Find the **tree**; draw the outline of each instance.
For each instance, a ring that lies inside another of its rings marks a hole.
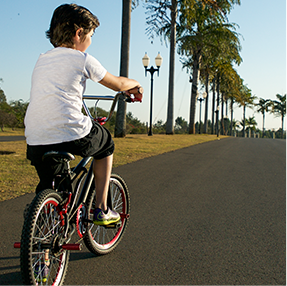
[[[268,112],[269,112],[269,107],[271,107],[271,100],[267,99],[260,98],[258,103],[255,105],[259,108],[257,108],[257,112],[260,112],[262,114],[263,118],[263,125],[262,129],[263,133],[263,137],[264,137],[265,129],[265,113]]]
[[[246,126],[246,131],[248,131],[249,135],[249,139],[251,136],[251,131],[256,131],[256,127],[257,123],[254,116],[252,117],[247,118],[245,123],[247,127]]]
[[[6,95],[5,95],[4,91],[0,88],[0,105],[7,103]]]
[[[170,43],[169,71],[168,90],[168,104],[167,115],[166,130],[166,134],[173,134],[174,132],[173,121],[174,113],[173,109],[174,105],[174,81],[175,59],[176,33],[176,21],[178,14],[178,6],[181,1],[174,0],[168,1],[154,0],[152,1],[147,1],[147,8],[149,15],[147,18],[147,22],[148,26],[147,33],[153,38],[155,34],[162,37],[162,38],[169,39]],[[167,14],[167,11],[170,11],[170,18]]]
[[[127,125],[128,133],[133,134],[141,134],[146,133],[146,128],[143,122],[142,124],[139,119],[136,116],[135,118],[131,112],[128,112],[126,116],[127,120]]]
[[[130,37],[131,15],[132,0],[122,0],[122,25],[121,48],[120,71],[120,76],[128,77],[129,63],[129,57]],[[118,104],[116,119],[115,134],[114,132],[115,137],[126,137],[126,107],[127,103],[121,98],[119,99]]]
[[[153,132],[156,134],[164,134],[166,129],[166,122],[165,124],[162,120],[158,120],[153,126]]]
[[[187,121],[183,118],[181,117],[177,117],[175,121],[175,133],[186,133],[188,130],[188,125]]]
[[[12,116],[10,115],[11,111],[11,108],[9,104],[7,103],[6,96],[3,90],[0,87],[0,127],[3,133],[4,130],[4,126],[9,124],[9,121],[12,120]],[[13,120],[14,122],[14,117]]]
[[[224,118],[224,103],[226,103],[226,117],[228,108],[227,102],[230,101],[231,117],[230,121],[233,121],[233,103],[237,93],[238,87],[241,83],[240,78],[233,66],[235,64],[240,65],[242,61],[240,54],[241,46],[239,38],[241,36],[236,31],[237,25],[233,23],[222,23],[213,28],[215,28],[210,40],[212,44],[209,48],[208,53],[204,53],[203,60],[203,64],[209,66],[211,73],[215,79],[213,83],[213,89],[215,89],[215,84],[218,91],[218,106],[219,104],[219,92],[222,96],[221,105],[222,105],[221,112],[221,121],[223,126]],[[229,134],[232,134],[232,125],[230,124],[231,129]],[[225,131],[227,133],[227,128]]]
[[[233,122],[233,106],[235,101],[239,96],[240,98],[240,89],[242,85],[242,80],[235,69],[233,67],[231,62],[221,65],[218,69],[220,73],[220,88],[219,88],[222,95],[222,116],[221,120],[223,125],[224,119],[224,103],[226,103],[226,118],[228,113],[227,111],[228,107],[227,101],[228,102],[229,100],[230,104],[230,122]],[[230,135],[234,134],[233,133],[233,126],[234,125],[230,124]],[[228,130],[226,127],[226,132],[227,134]]]
[[[232,129],[235,130],[235,136],[236,134],[237,127],[238,129],[240,126],[240,122],[236,120],[233,119],[232,123],[231,126],[232,124]]]
[[[192,6],[193,10],[191,12],[191,1],[185,1],[190,3],[190,5],[183,6],[181,11],[179,32],[181,36],[178,38],[179,46],[179,53],[183,56],[185,56],[185,60],[183,61],[183,65],[192,71],[192,83],[190,107],[190,112],[189,133],[195,134],[195,120],[196,100],[201,67],[203,64],[203,60],[204,56],[208,57],[208,55],[215,47],[219,45],[220,41],[218,34],[223,34],[227,31],[221,28],[233,25],[225,22],[226,18],[225,14],[230,11],[231,7],[235,3],[240,5],[240,1],[226,1],[216,2],[217,9],[210,9],[211,7],[200,1],[195,1]],[[209,55],[212,60],[214,55]],[[229,46],[231,46],[231,42],[229,42]]]
[[[272,104],[272,113],[276,115],[274,116],[279,116],[281,117],[282,127],[282,138],[281,136],[282,140],[284,136],[284,128],[283,130],[284,124],[284,119],[286,112],[286,94],[283,96],[279,94],[276,94],[276,96],[278,100],[273,101]]]
[[[28,103],[23,101],[21,98],[20,100],[12,101],[11,100],[10,105],[12,109],[11,113],[14,114],[17,122],[18,127],[24,127],[24,119],[26,112],[26,111],[28,107]]]
[[[246,107],[252,107],[253,105],[253,103],[256,98],[256,97],[252,95],[251,91],[247,86],[242,84],[242,86],[240,92],[240,97],[237,98],[239,105],[243,107],[243,130],[242,128],[243,133],[243,137],[245,137],[245,133],[246,117]]]
[[[218,7],[215,0],[202,0],[198,1],[194,0],[171,0],[167,1],[157,0],[148,0],[146,8],[147,8],[149,15],[147,19],[148,28],[147,32],[152,38],[155,34],[165,39],[170,41],[170,55],[168,89],[168,108],[167,113],[166,134],[174,134],[174,118],[174,81],[175,59],[176,36],[177,26],[177,20],[178,14],[183,12],[183,10],[190,11],[189,15],[191,15],[194,8],[197,3],[202,3],[203,6],[208,6],[210,10],[212,8]],[[168,16],[167,11],[171,12],[170,13],[170,17]]]

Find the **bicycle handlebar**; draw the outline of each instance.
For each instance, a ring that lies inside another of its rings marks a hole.
[[[123,96],[125,101],[130,103],[131,102],[141,101],[141,99],[139,99],[133,96],[128,95],[124,92],[118,92],[115,96],[109,95],[83,95],[83,107],[87,115],[92,119],[94,119],[94,118],[91,114],[84,100],[87,99],[98,100],[96,101],[103,100],[111,100],[113,101],[109,112],[108,117],[103,120],[101,121],[105,123],[105,122],[109,121],[112,116],[116,105],[121,95]]]

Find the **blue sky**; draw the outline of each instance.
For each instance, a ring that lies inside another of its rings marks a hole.
[[[228,17],[230,21],[239,25],[238,31],[243,37],[241,55],[244,63],[235,68],[256,97],[274,100],[277,93],[282,95],[286,93],[286,2],[282,0],[242,0],[241,6],[235,6]],[[0,42],[1,51],[0,56],[0,76],[4,81],[0,86],[4,91],[8,101],[21,99],[25,101],[29,100],[31,76],[35,64],[39,55],[53,47],[45,37],[45,32],[48,28],[52,14],[55,8],[64,3],[71,3],[55,0],[0,0],[0,24],[2,28]],[[128,109],[143,122],[149,122],[150,90],[150,76],[145,77],[141,59],[147,51],[151,60],[150,65],[154,65],[154,59],[159,51],[164,58],[159,77],[155,76],[154,81],[154,98],[153,121],[166,120],[168,86],[169,48],[158,39],[151,42],[145,33],[145,11],[141,4],[132,13],[132,20],[129,76],[139,81],[145,89],[144,103],[128,105]],[[96,57],[112,74],[119,75],[122,0],[81,0],[73,2],[86,7],[98,16],[101,24],[93,37],[93,42],[87,52]],[[180,115],[188,121],[189,116],[190,90],[189,75],[183,70],[178,55],[176,59],[175,82],[175,101],[174,112],[175,118]],[[86,94],[113,94],[112,92],[98,84],[89,81],[87,85]],[[280,119],[268,114],[266,118],[266,128],[273,128],[277,129],[281,127]],[[262,129],[262,116],[253,109],[247,109],[247,117],[254,115],[260,129]],[[235,107],[235,120],[242,120],[242,108]],[[101,106],[107,110],[108,106],[106,102]],[[198,107],[195,119],[199,119]]]

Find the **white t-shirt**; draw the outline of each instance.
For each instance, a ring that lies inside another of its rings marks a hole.
[[[32,84],[29,104],[24,121],[25,125],[25,133],[27,144],[32,145],[42,145],[53,144],[71,141],[85,137],[90,131],[92,126],[91,119],[82,113],[82,96],[85,90],[87,78],[97,82],[103,79],[106,73],[106,69],[91,55],[72,49],[59,47],[51,50],[44,54],[41,54],[34,69],[32,77]]]

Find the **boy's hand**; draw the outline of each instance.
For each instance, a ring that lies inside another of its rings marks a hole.
[[[136,100],[136,101],[140,101],[141,103],[142,99],[144,90],[143,89],[141,86],[138,86],[134,88],[127,91],[126,90],[126,94],[130,96],[130,95],[134,95],[134,96]]]

